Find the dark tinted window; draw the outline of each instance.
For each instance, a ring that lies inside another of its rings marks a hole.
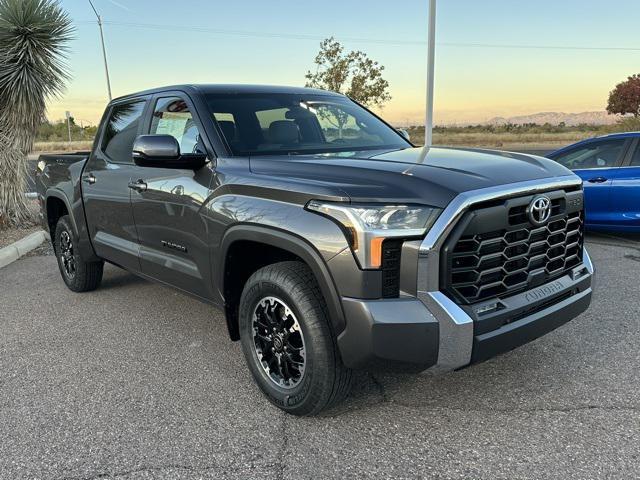
[[[632,166],[640,166],[640,144],[639,144],[635,151],[630,164]]]
[[[121,163],[132,163],[132,147],[138,131],[139,122],[145,106],[145,101],[134,101],[136,102],[118,104],[112,107],[109,118],[106,125],[102,143],[102,149],[111,160]]]
[[[217,121],[226,140],[236,155],[294,154],[344,152],[361,150],[407,148],[411,146],[393,129],[364,109],[345,97],[326,95],[286,94],[220,94],[207,96],[210,111]]]
[[[199,131],[193,119],[193,115],[185,101],[179,97],[167,97],[158,99],[155,107],[150,130],[150,134],[165,134],[172,135],[179,143],[181,153],[185,154],[194,153],[206,153],[202,144]]]
[[[592,142],[584,146],[573,149],[558,156],[554,157],[555,160],[571,170],[613,167],[617,166],[624,148],[626,139],[617,139],[615,140],[607,140],[596,142]]]

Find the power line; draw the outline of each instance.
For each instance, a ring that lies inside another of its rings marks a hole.
[[[458,47],[485,48],[525,49],[563,50],[605,51],[640,51],[640,47],[625,47],[603,46],[595,46],[591,47],[585,46],[571,46],[549,45],[541,45],[495,44],[473,43],[466,43],[444,42],[442,43],[438,43],[439,46]]]
[[[202,26],[178,26],[166,24],[140,23],[133,22],[103,21],[103,25],[132,28],[142,28],[156,30],[176,30],[243,37],[268,38],[280,38],[284,39],[320,41],[325,39],[326,35],[266,32],[220,29]],[[583,46],[559,45],[513,44],[473,43],[451,42],[438,42],[437,45],[442,47],[465,48],[510,49],[552,50],[589,51],[617,51],[640,52],[640,47],[606,46]],[[347,42],[377,44],[399,46],[426,46],[426,41],[414,40],[382,39],[376,38],[339,36],[339,40]],[[78,21],[78,24],[94,23],[87,21]]]

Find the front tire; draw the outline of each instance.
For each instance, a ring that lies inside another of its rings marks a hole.
[[[283,410],[294,415],[313,415],[336,404],[349,393],[353,373],[343,365],[330,326],[325,303],[316,280],[309,268],[301,262],[282,262],[267,266],[255,272],[246,283],[240,301],[239,324],[242,347],[249,368],[257,384],[270,401]]]
[[[84,292],[94,290],[100,285],[102,279],[104,262],[102,261],[87,262],[81,256],[77,248],[78,240],[74,233],[69,216],[65,215],[59,219],[55,229],[54,238],[54,248],[62,278],[69,289],[75,292]]]

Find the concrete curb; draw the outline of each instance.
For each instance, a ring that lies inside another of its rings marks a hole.
[[[40,230],[29,235],[17,241],[10,245],[0,249],[0,268],[8,265],[17,260],[24,255],[39,246],[45,241],[49,240],[49,235],[44,230]]]

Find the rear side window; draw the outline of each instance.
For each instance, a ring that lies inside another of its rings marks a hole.
[[[577,148],[564,153],[554,158],[557,162],[570,169],[588,169],[614,167],[618,166],[626,141],[625,139],[617,139],[615,140],[609,140],[598,142],[592,142],[582,147]]]
[[[132,147],[138,132],[139,123],[144,110],[145,101],[136,101],[127,103],[121,103],[113,106],[106,124],[102,144],[102,150],[109,158],[115,162],[122,163],[133,163],[132,158]]]
[[[261,129],[265,132],[268,132],[270,126],[273,122],[280,121],[286,121],[288,120],[286,115],[289,110],[286,108],[274,108],[276,109],[263,110],[255,112],[257,118],[260,124]]]
[[[198,153],[207,153],[202,143],[200,133],[194,121],[193,115],[184,99],[177,97],[165,97],[157,100],[152,119],[150,131],[151,134],[165,134],[173,136],[178,142],[180,146],[180,152],[183,154]]]

